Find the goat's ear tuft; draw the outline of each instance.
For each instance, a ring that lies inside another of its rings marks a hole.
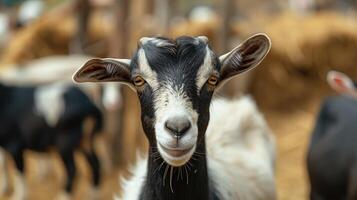
[[[89,82],[120,82],[131,85],[130,76],[130,60],[126,59],[116,59],[108,58],[102,59],[96,58],[88,61],[73,75],[73,80],[78,83]]]
[[[254,68],[262,61],[269,51],[271,46],[271,42],[269,38],[266,34],[256,34],[248,39],[228,53],[219,57],[221,64],[221,80],[224,82],[236,75]]]

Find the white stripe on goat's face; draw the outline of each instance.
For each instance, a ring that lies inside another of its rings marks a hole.
[[[214,74],[214,67],[212,63],[212,53],[208,46],[206,48],[206,56],[205,56],[203,64],[200,67],[197,74],[196,84],[198,89],[201,89],[203,85],[207,82],[208,78],[213,74]]]
[[[199,138],[202,138],[208,122],[209,116],[208,112],[209,105],[213,90],[207,87],[203,88],[208,79],[214,72],[218,72],[218,65],[213,64],[213,54],[206,43],[199,38],[190,38],[190,41],[183,41],[182,46],[172,43],[171,41],[158,38],[145,38],[139,41],[141,46],[134,58],[132,69],[133,78],[139,76],[143,78],[146,82],[145,86],[138,88],[139,95],[142,107],[142,118],[144,130],[152,130],[152,132],[145,131],[148,137],[151,145],[157,148],[163,159],[169,164],[175,166],[180,166],[188,162],[195,151]]]
[[[138,56],[139,70],[140,75],[145,79],[154,90],[157,90],[158,86],[159,86],[156,72],[152,70],[152,69],[148,63],[148,62],[145,55],[145,51],[142,49],[141,48],[138,52]]]
[[[198,114],[193,108],[192,103],[183,89],[183,87],[177,87],[170,81],[164,83],[165,87],[160,88],[155,95],[154,99],[155,114],[156,118],[155,127],[157,146],[160,153],[169,164],[176,166],[182,165],[188,161],[194,152],[198,134],[197,124]],[[181,133],[180,134],[180,129],[188,129]],[[168,122],[173,125],[169,127]]]

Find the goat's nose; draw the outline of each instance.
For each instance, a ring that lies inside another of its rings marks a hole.
[[[191,125],[190,121],[185,117],[181,116],[176,116],[178,117],[173,117],[168,119],[165,123],[165,127],[169,132],[175,136],[180,137],[182,136],[190,129]]]

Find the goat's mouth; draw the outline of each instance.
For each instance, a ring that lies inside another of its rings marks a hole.
[[[170,148],[158,143],[158,145],[159,151],[164,160],[169,164],[173,166],[179,166],[183,165],[187,162],[188,162],[195,149],[195,145],[192,146],[188,148],[182,149],[184,148]]]
[[[159,143],[159,144],[164,151],[174,157],[180,157],[188,153],[193,147],[193,146],[189,148],[185,149],[175,148],[169,148],[164,146]]]

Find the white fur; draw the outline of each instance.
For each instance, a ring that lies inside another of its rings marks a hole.
[[[39,114],[44,116],[47,123],[51,126],[55,126],[58,122],[59,118],[64,111],[64,107],[65,107],[64,103],[63,94],[66,88],[66,85],[62,84],[51,84],[53,85],[48,85],[39,87],[36,89],[34,99],[35,97],[35,108],[38,113]]]
[[[248,97],[244,97],[238,100],[229,101],[225,100],[217,100],[212,104],[211,111],[211,119],[207,131],[206,141],[207,145],[208,171],[210,179],[214,182],[214,185],[223,197],[223,199],[266,200],[276,199],[274,176],[275,150],[275,143],[272,134],[263,117],[257,109],[254,102]]]
[[[146,57],[145,52],[142,48],[138,52],[139,71],[139,73],[151,87],[155,90],[159,87],[159,84],[157,79],[157,75],[155,71],[153,71],[149,65],[149,64]]]
[[[146,179],[147,169],[147,158],[144,159],[140,158],[142,159],[138,159],[138,161],[134,168],[131,171],[133,175],[129,180],[122,178],[121,177],[120,184],[122,187],[123,194],[119,197],[115,197],[116,200],[138,200],[141,192],[142,187],[144,184]]]
[[[209,41],[209,39],[205,36],[197,36],[197,38],[205,43],[208,43]]]
[[[223,199],[230,200],[272,200],[276,199],[274,175],[275,151],[275,141],[263,117],[257,109],[255,104],[250,97],[244,97],[233,101],[223,100],[214,100],[211,106],[211,118],[206,134],[207,154],[208,170],[209,178],[218,192],[222,195]],[[122,199],[127,200],[136,200],[139,196],[146,177],[147,169],[147,158],[140,161],[134,171],[133,177],[128,181],[122,183],[123,191]]]
[[[150,41],[151,42],[157,46],[158,47],[173,46],[173,44],[168,42],[167,40],[162,39],[158,38],[142,37],[140,40],[141,45],[145,45],[146,43]]]
[[[212,74],[213,73],[213,69],[212,60],[211,51],[207,45],[206,50],[206,56],[205,56],[203,64],[200,67],[197,74],[196,80],[196,84],[198,89],[197,93],[199,93],[199,92],[204,84],[205,84],[208,79]]]

